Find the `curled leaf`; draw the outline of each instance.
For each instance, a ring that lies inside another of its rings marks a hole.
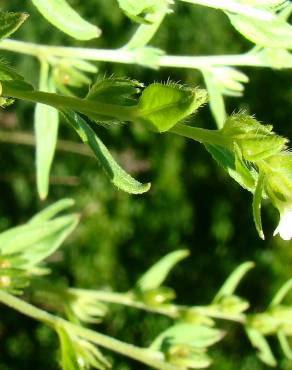
[[[120,189],[126,192],[133,194],[140,194],[146,192],[150,189],[150,183],[143,184],[139,182],[133,178],[122,169],[114,159],[106,147],[96,134],[86,122],[79,115],[72,111],[67,110],[63,110],[62,113],[67,121],[74,129],[78,134],[85,144],[86,143],[90,147],[104,170],[110,179],[112,183]]]

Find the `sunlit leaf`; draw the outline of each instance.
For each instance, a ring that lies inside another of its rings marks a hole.
[[[189,256],[189,250],[179,250],[170,253],[165,256],[157,262],[148,270],[142,276],[137,282],[137,286],[140,290],[145,291],[157,288],[162,284],[168,275],[170,271],[174,268],[174,266],[182,260]]]
[[[282,303],[282,302],[286,296],[290,291],[292,288],[292,279],[289,279],[280,289],[276,294],[273,299],[270,305],[271,306],[276,306]]]
[[[225,296],[232,296],[235,291],[237,287],[241,281],[248,271],[254,267],[256,265],[252,262],[245,262],[237,267],[231,274],[224,283],[216,295],[213,301],[215,303],[219,301]]]
[[[155,83],[148,86],[142,93],[138,106],[140,111],[139,114],[139,119],[147,128],[161,132],[167,131],[177,123],[194,113],[198,108],[206,102],[207,98],[206,92],[205,90],[189,88],[182,85],[170,83],[165,85],[159,83]]]
[[[150,183],[143,184],[134,179],[121,168],[114,159],[106,147],[96,134],[86,122],[79,115],[71,111],[67,110],[62,112],[67,121],[74,129],[78,134],[85,144],[86,143],[90,147],[104,170],[109,177],[112,183],[120,189],[126,192],[133,194],[140,194],[148,191],[150,187]]]
[[[254,329],[247,327],[246,328],[246,332],[251,342],[251,343],[258,351],[257,355],[264,363],[270,366],[274,367],[278,364],[273,354],[267,341],[263,335],[261,333]]]
[[[229,13],[228,15],[232,24],[236,29],[239,32],[243,35],[248,39],[258,45],[265,47],[271,48],[275,48],[292,49],[292,26],[287,22],[279,17],[275,15],[269,20],[265,20],[257,19],[247,16],[234,14]]]
[[[31,224],[35,224],[40,223],[47,221],[51,219],[59,213],[75,204],[73,199],[66,198],[58,201],[47,207],[43,210],[39,212],[29,220],[30,225]]]
[[[51,23],[56,27],[65,33],[79,40],[89,40],[100,36],[101,32],[99,28],[83,19],[67,2],[66,0],[31,0],[36,7],[43,16]]]
[[[186,344],[192,347],[199,348],[206,348],[212,345],[221,340],[225,333],[220,330],[200,325],[186,324],[182,323],[173,325],[158,336],[151,345],[151,348],[159,350],[163,345],[164,342],[167,341],[172,345],[179,344]]]
[[[37,189],[41,199],[45,199],[48,195],[49,187],[50,172],[55,152],[57,141],[59,120],[58,117],[58,112],[55,108],[39,103],[35,105],[34,124],[36,143],[36,162],[37,184]],[[48,92],[55,92],[54,86],[49,79],[48,70],[48,64],[44,62],[41,65],[40,86],[40,90]]]

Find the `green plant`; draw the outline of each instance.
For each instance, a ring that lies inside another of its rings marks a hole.
[[[47,196],[50,170],[55,151],[58,127],[58,112],[92,151],[113,184],[130,194],[140,194],[149,190],[151,184],[138,182],[119,166],[95,131],[100,126],[110,127],[123,122],[138,125],[154,133],[170,133],[189,138],[202,143],[215,160],[243,187],[253,193],[253,215],[258,234],[264,239],[261,220],[261,204],[263,199],[269,199],[280,212],[280,221],[276,231],[285,240],[291,239],[291,186],[291,154],[287,149],[287,140],[272,131],[272,126],[259,123],[255,118],[242,111],[227,117],[224,105],[223,95],[239,96],[249,78],[233,66],[268,66],[274,68],[291,68],[291,27],[287,21],[292,9],[290,2],[276,1],[185,1],[224,10],[234,27],[256,45],[251,51],[243,55],[198,57],[170,56],[148,45],[165,16],[172,11],[172,2],[165,0],[158,1],[146,0],[140,2],[119,0],[119,5],[126,15],[141,25],[126,46],[116,50],[105,50],[63,47],[53,47],[10,40],[1,41],[0,48],[35,56],[40,59],[40,75],[39,90],[35,90],[21,75],[2,61],[0,65],[1,105],[4,109],[16,99],[26,100],[36,103],[35,124],[37,147],[37,184],[39,195],[43,199]],[[78,221],[75,215],[50,220],[60,211],[67,207],[72,201],[61,201],[34,218],[27,225],[3,233],[1,284],[0,301],[27,315],[50,325],[58,334],[61,346],[62,365],[64,369],[77,369],[91,366],[102,369],[109,366],[108,361],[92,343],[121,353],[158,369],[198,368],[209,366],[210,360],[205,349],[223,338],[223,331],[217,328],[212,318],[219,318],[238,322],[243,325],[251,342],[259,351],[259,356],[267,365],[276,366],[276,361],[264,336],[276,334],[286,356],[292,358],[287,339],[290,334],[290,308],[282,305],[282,300],[290,288],[290,280],[280,291],[266,312],[259,314],[244,314],[249,303],[234,295],[234,290],[245,272],[252,267],[251,263],[242,264],[229,278],[210,305],[202,307],[186,307],[168,303],[175,297],[173,290],[161,285],[171,268],[186,255],[184,250],[168,255],[143,276],[130,292],[122,294],[71,289],[50,292],[57,302],[66,297],[60,311],[68,317],[67,321],[37,308],[10,294],[20,294],[33,275],[48,272],[39,263],[56,250]],[[156,338],[150,348],[138,348],[82,327],[79,323],[95,321],[105,314],[106,308],[101,302],[119,303],[159,313],[174,318],[176,323]],[[97,73],[97,68],[86,60],[118,61],[122,63],[133,63],[154,69],[165,66],[195,68],[202,72],[208,91],[171,82],[150,84],[147,88],[139,81],[121,77],[97,78],[84,97],[82,88],[92,83],[87,73]],[[32,1],[39,11],[53,24],[67,34],[81,40],[97,37],[100,32],[96,27],[83,20],[65,1]],[[210,130],[184,124],[209,99],[218,128]],[[0,37],[5,38],[14,32],[27,17],[24,13],[1,13],[0,14]],[[32,286],[32,296],[39,291]]]

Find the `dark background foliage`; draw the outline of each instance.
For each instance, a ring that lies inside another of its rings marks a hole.
[[[190,258],[179,265],[168,280],[168,284],[176,289],[179,303],[188,304],[208,304],[222,282],[237,265],[248,260],[256,261],[256,267],[240,286],[239,293],[249,299],[254,311],[263,310],[275,291],[291,276],[292,255],[291,244],[272,237],[278,215],[268,203],[263,210],[263,219],[267,240],[262,242],[257,235],[251,216],[251,194],[244,191],[218,167],[201,145],[170,135],[155,135],[136,127],[123,125],[108,129],[98,128],[98,132],[124,166],[141,180],[153,182],[150,192],[141,196],[131,196],[112,188],[94,159],[57,150],[52,172],[51,189],[48,200],[43,203],[37,198],[35,182],[34,151],[32,147],[2,142],[0,146],[0,230],[24,222],[39,209],[63,197],[73,197],[76,201],[75,209],[82,215],[80,225],[61,250],[52,259],[53,281],[57,284],[68,284],[79,287],[120,290],[128,290],[143,271],[167,252],[181,248],[188,248],[191,252]],[[168,54],[202,55],[240,53],[252,46],[235,32],[222,12],[199,6],[179,4],[175,5],[175,13],[168,16],[151,44],[166,50]],[[0,335],[0,370],[39,369],[58,369],[56,338],[50,330],[1,306]],[[292,137],[290,120],[291,98],[291,72],[243,68],[250,78],[243,99],[227,99],[228,113],[244,108],[263,122],[274,124],[276,132]],[[114,0],[73,0],[69,1],[84,17],[102,28],[104,34],[100,39],[82,44],[89,47],[114,48],[122,46],[130,37],[136,26],[123,15]],[[170,323],[168,319],[129,309],[113,307],[110,314],[98,329],[118,338],[141,346],[148,345],[153,338]],[[255,354],[240,327],[220,322],[229,331],[224,341],[211,350],[214,360],[213,370],[258,370],[267,368],[256,359]],[[54,45],[81,45],[55,29],[42,18],[28,1],[16,0],[1,0],[0,4],[3,9],[13,11],[27,11],[30,15],[29,21],[14,35],[17,39]],[[157,71],[131,65],[98,63],[99,74],[126,76],[146,82],[172,80],[193,85],[202,84],[201,74],[195,70],[165,68]],[[18,101],[14,106],[0,113],[0,129],[8,131],[12,135],[19,131],[33,132],[33,105]],[[36,85],[38,65],[36,60],[26,56],[3,52],[0,53]],[[113,368],[118,370],[141,369],[146,367],[110,353],[114,362]],[[196,125],[208,128],[216,128],[208,107],[204,107],[194,119]],[[59,137],[74,141],[79,139],[62,123]],[[291,365],[283,359],[279,368],[290,369]],[[281,357],[276,342],[273,349]]]

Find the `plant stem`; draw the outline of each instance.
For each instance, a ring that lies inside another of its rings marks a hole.
[[[0,302],[31,318],[48,324],[53,327],[60,325],[79,336],[87,340],[100,346],[129,357],[145,364],[153,368],[163,370],[179,370],[177,367],[164,362],[163,355],[159,352],[154,352],[147,349],[137,347],[123,342],[105,335],[69,322],[46,312],[10,294],[0,290]]]
[[[87,60],[109,62],[129,64],[137,64],[137,59],[135,50],[129,50],[124,48],[118,49],[104,49],[82,48],[44,45],[14,40],[5,39],[0,42],[0,49],[2,49],[33,56],[39,58],[43,57],[48,58],[52,57],[69,58],[74,58]],[[242,66],[269,67],[268,63],[266,62],[257,55],[252,53],[246,53],[244,54],[209,56],[182,56],[162,55],[158,60],[158,66],[161,67],[187,68],[200,69],[204,69],[217,66]]]
[[[123,107],[111,104],[97,102],[74,97],[65,96],[53,93],[49,93],[38,91],[21,90],[14,86],[8,82],[2,81],[2,95],[38,103],[42,103],[53,107],[59,109],[69,108],[69,109],[90,115],[91,114],[101,115],[114,118],[118,118],[120,120],[131,121],[135,119],[137,111],[136,107]]]
[[[193,127],[178,123],[167,132],[169,132],[185,137],[190,138],[199,142],[203,144],[208,144],[219,145],[224,147],[229,148],[231,144],[230,140],[226,137],[220,134],[219,130],[211,130],[195,127]]]
[[[164,305],[158,306],[152,306],[136,300],[131,292],[125,293],[108,292],[104,291],[82,289],[70,288],[68,292],[74,295],[85,296],[89,297],[98,301],[122,305],[144,310],[150,312],[164,315],[174,319],[178,319],[186,312],[190,310],[200,315],[213,318],[218,319],[237,322],[243,324],[245,321],[245,315],[241,314],[235,314],[225,313],[219,310],[215,307],[211,305],[209,306],[187,306],[171,304]]]
[[[131,292],[127,293],[108,292],[104,291],[92,290],[82,289],[70,288],[68,292],[78,296],[86,296],[101,302],[111,303],[118,304],[135,308],[143,310],[150,312],[164,315],[175,319],[179,317],[180,313],[177,305],[168,304],[170,305],[152,306],[148,305],[140,301],[137,301]]]

